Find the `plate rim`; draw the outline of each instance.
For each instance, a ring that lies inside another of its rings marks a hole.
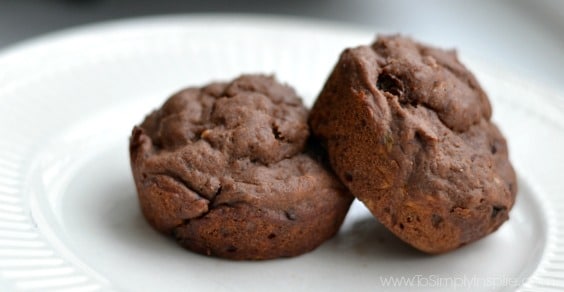
[[[159,26],[165,24],[169,25],[173,23],[187,25],[204,21],[210,22],[232,22],[245,24],[258,23],[276,27],[291,26],[298,28],[305,26],[317,30],[331,30],[359,34],[372,34],[375,38],[376,32],[380,34],[397,33],[385,27],[373,27],[366,25],[334,20],[287,15],[272,14],[213,12],[205,13],[177,13],[149,15],[97,21],[52,31],[17,42],[4,47],[0,48],[0,64],[7,59],[27,51],[40,50],[53,43],[73,41],[73,37],[89,34],[99,34],[105,30],[123,29],[127,27],[137,27],[141,24],[149,24]],[[556,110],[564,115],[564,102],[559,103],[555,100],[564,101],[564,93],[561,93],[556,89],[541,83],[537,80],[526,80],[497,62],[466,51],[460,55],[460,48],[455,48],[461,58],[469,57],[472,61],[491,65],[487,67],[503,75],[514,83],[524,83],[535,91],[542,93],[539,97],[545,102],[553,106]],[[419,39],[418,35],[411,34],[406,35]],[[564,124],[564,117],[560,122]],[[0,70],[0,82],[2,77]]]

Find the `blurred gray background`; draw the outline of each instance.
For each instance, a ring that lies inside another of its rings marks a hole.
[[[445,0],[416,1],[400,0],[391,1],[375,0],[288,0],[284,1],[252,0],[243,1],[215,0],[76,0],[0,0],[0,50],[17,42],[52,31],[95,22],[130,17],[164,14],[215,12],[287,15],[357,24],[370,28],[401,32],[422,40],[444,46],[453,47],[491,62],[492,66],[506,67],[518,75],[557,92],[560,96],[564,96],[564,1],[558,0],[451,1]]]

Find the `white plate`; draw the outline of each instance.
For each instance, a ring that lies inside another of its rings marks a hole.
[[[564,117],[551,103],[551,94],[474,58],[464,58],[490,94],[494,107],[494,117],[510,141],[512,159],[520,176],[518,199],[509,221],[495,233],[476,243],[444,255],[428,256],[415,251],[395,238],[375,221],[361,204],[355,203],[339,235],[313,252],[296,258],[257,262],[235,262],[201,256],[188,252],[152,230],[141,217],[129,168],[127,144],[131,128],[170,94],[187,85],[199,85],[215,79],[230,79],[244,72],[268,72],[293,85],[310,105],[343,48],[370,42],[375,32],[331,24],[291,19],[225,16],[177,16],[134,20],[96,25],[47,36],[3,52],[0,59],[0,290],[77,291],[178,291],[182,290],[241,291],[345,291],[398,291],[416,287],[422,290],[513,291],[564,290],[564,181],[561,176],[564,169]]]

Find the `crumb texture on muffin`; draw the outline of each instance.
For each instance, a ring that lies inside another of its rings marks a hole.
[[[499,130],[491,121],[492,110],[487,96],[471,73],[459,62],[455,51],[446,51],[418,43],[409,38],[394,35],[379,37],[372,45],[353,48],[344,51],[314,105],[309,120],[313,132],[327,149],[332,167],[354,196],[358,197],[384,225],[399,237],[420,250],[431,253],[445,252],[478,239],[494,231],[508,218],[508,214],[514,203],[517,187],[516,177],[508,158],[507,144]]]

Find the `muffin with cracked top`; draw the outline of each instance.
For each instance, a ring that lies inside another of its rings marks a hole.
[[[320,139],[328,153],[331,166],[348,189],[367,206],[375,217],[401,239],[418,249],[430,253],[442,253],[457,248],[492,233],[506,220],[515,200],[517,185],[515,173],[509,161],[506,141],[491,119],[492,110],[488,98],[473,75],[459,62],[454,51],[445,51],[415,42],[411,39],[395,35],[378,37],[374,44],[345,50],[316,101],[309,118],[313,134]]]
[[[201,88],[187,88],[170,97],[161,108],[148,115],[141,125],[135,127],[130,140],[130,156],[132,170],[143,215],[154,228],[163,233],[175,237],[182,246],[202,254],[238,260],[257,260],[295,256],[310,251],[336,234],[348,210],[353,198],[332,173],[322,163],[314,142],[310,141],[306,109],[293,89],[279,83],[272,77],[257,75],[244,75],[228,83],[213,83]]]

